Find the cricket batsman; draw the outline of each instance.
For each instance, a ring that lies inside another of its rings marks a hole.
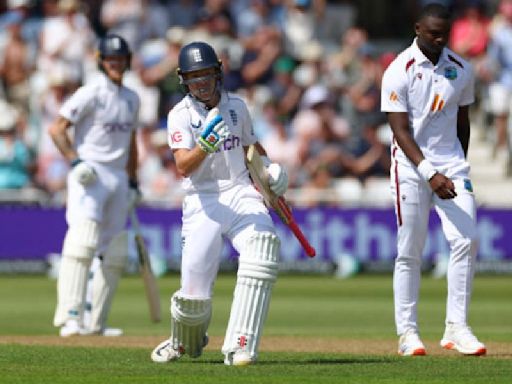
[[[67,179],[68,191],[66,217],[68,228],[64,240],[57,286],[57,306],[54,318],[54,326],[59,327],[61,336],[97,333],[102,335],[115,290],[120,276],[125,267],[127,255],[125,241],[118,239],[125,225],[128,211],[139,197],[137,185],[137,153],[135,139],[140,101],[137,94],[122,85],[123,75],[130,65],[131,52],[125,40],[117,35],[108,35],[100,40],[97,53],[98,65],[102,75],[99,81],[82,86],[65,102],[60,111],[60,115],[50,128],[50,134],[56,146],[72,166]],[[84,332],[82,324],[87,280],[90,266],[94,257],[100,258],[100,266],[94,274],[91,317],[88,329]],[[74,126],[73,141],[67,131]]]
[[[280,244],[272,220],[260,194],[252,185],[245,162],[245,152],[251,144],[255,144],[260,154],[265,155],[265,151],[257,141],[246,104],[240,97],[222,90],[222,64],[213,48],[204,42],[192,42],[180,50],[178,75],[188,94],[168,113],[168,139],[179,171],[184,176],[183,185],[186,195],[183,202],[181,288],[171,296],[171,336],[154,349],[151,355],[153,361],[163,363],[177,360],[185,354],[198,358],[208,342],[207,332],[212,310],[212,290],[219,266],[224,239],[228,239],[239,254],[239,264],[230,317],[222,349],[225,365],[253,365],[258,359],[258,347],[269,307],[273,284],[277,278]],[[270,188],[278,195],[283,195],[288,188],[288,175],[282,167],[265,157],[265,163],[268,168]]]

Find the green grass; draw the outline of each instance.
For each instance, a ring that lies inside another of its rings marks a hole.
[[[220,352],[209,347],[200,359],[183,358],[178,363],[159,365],[151,362],[148,355],[154,345],[144,348],[56,346],[40,345],[0,344],[0,383],[229,383],[451,383],[509,383],[512,379],[512,286],[510,276],[476,276],[469,322],[480,338],[487,343],[508,343],[507,353],[494,354],[481,358],[468,358],[456,354],[427,356],[423,358],[399,358],[395,353],[396,336],[394,332],[391,275],[364,276],[343,280],[323,276],[294,276],[282,275],[276,285],[264,337],[289,336],[308,341],[334,340],[340,343],[348,340],[379,341],[393,345],[388,354],[366,352],[362,354],[331,353],[275,352],[261,351],[258,365],[241,368],[223,366]],[[4,277],[0,277],[0,337],[10,335],[56,335],[56,329],[51,325],[55,300],[55,282],[44,277]],[[159,280],[164,321],[158,324],[149,323],[141,280],[136,277],[123,277],[112,309],[110,324],[124,328],[126,335],[166,337],[169,330],[167,310],[169,296],[178,286],[178,275],[170,275]],[[446,281],[423,277],[419,309],[420,327],[424,341],[432,344],[438,342],[442,334],[445,309]],[[225,331],[235,279],[233,275],[220,275],[215,288],[214,308],[209,335],[220,337]]]

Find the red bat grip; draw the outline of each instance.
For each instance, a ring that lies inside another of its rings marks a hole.
[[[309,257],[314,257],[316,254],[316,250],[311,245],[302,232],[294,220],[290,220],[288,224],[289,227],[299,241],[306,253]]]

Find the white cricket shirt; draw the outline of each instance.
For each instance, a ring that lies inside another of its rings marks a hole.
[[[237,184],[246,184],[250,183],[247,169],[245,165],[245,155],[243,147],[253,144],[257,141],[253,128],[252,121],[245,103],[239,96],[223,91],[218,107],[223,119],[231,131],[229,136],[216,153],[210,154],[206,157],[198,168],[187,177],[183,179],[182,186],[187,193],[203,192],[207,193],[227,190]],[[203,104],[187,94],[169,113],[167,123],[169,145],[171,149],[190,149],[194,148],[199,137],[205,126],[205,121],[208,111]]]
[[[59,114],[74,124],[74,146],[81,160],[103,163],[116,168],[124,168],[127,162],[132,131],[137,128],[138,113],[140,103],[138,95],[128,88],[114,84],[107,76],[103,75],[92,83],[81,87],[63,104]]]
[[[474,77],[471,65],[448,48],[444,49],[436,66],[431,63],[421,51],[414,39],[413,44],[399,54],[384,73],[382,84],[381,111],[386,112],[408,112],[409,122],[413,137],[426,158],[436,167],[443,170],[448,166],[454,170],[468,167],[461,144],[457,136],[457,115],[459,106],[465,106],[474,102]],[[401,164],[413,166],[394,140],[393,144],[396,148],[395,159]]]

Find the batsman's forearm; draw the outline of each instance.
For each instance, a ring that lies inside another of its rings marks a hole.
[[[200,166],[203,160],[209,155],[201,149],[197,144],[193,149],[182,149],[174,150],[173,152],[176,162],[177,169],[179,173],[183,176],[187,177]]]
[[[54,143],[63,156],[69,161],[76,159],[78,155],[74,148],[72,143],[67,133],[67,129],[71,124],[69,121],[61,117],[60,117],[50,126],[49,131],[51,137]]]
[[[137,173],[138,163],[138,151],[136,141],[136,135],[137,134],[133,133],[131,138],[130,149],[128,160],[126,168],[128,176],[130,180],[137,181],[138,177]]]

